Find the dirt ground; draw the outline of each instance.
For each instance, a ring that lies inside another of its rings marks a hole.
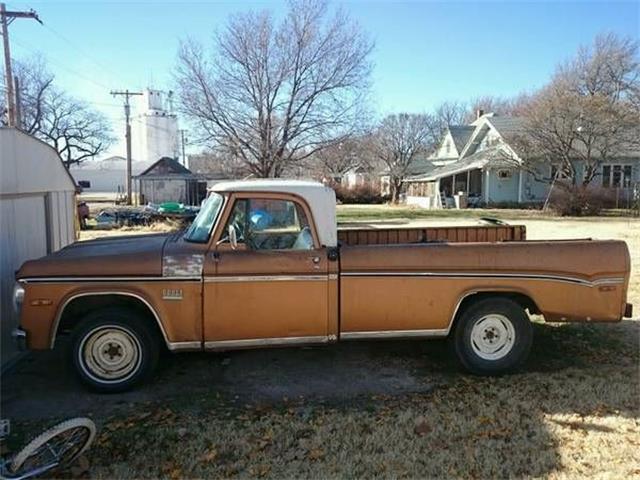
[[[614,325],[564,325],[536,322],[532,355],[521,373],[497,378],[480,378],[461,373],[445,341],[371,342],[348,343],[320,348],[280,349],[212,354],[167,355],[155,380],[130,393],[104,396],[86,392],[76,382],[63,350],[33,354],[2,379],[2,416],[12,418],[14,428],[13,445],[55,419],[81,414],[93,417],[101,431],[88,456],[90,467],[84,474],[94,478],[311,477],[480,477],[640,477],[640,322],[628,320]],[[633,275],[628,298],[638,307],[640,300],[640,221],[632,219],[596,219],[578,220],[531,218],[511,222],[527,224],[528,238],[620,238],[628,242],[632,257]],[[437,223],[475,223],[475,219],[437,219]],[[423,225],[430,220],[414,220]]]

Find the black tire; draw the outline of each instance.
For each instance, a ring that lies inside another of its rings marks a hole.
[[[72,361],[76,372],[82,382],[92,390],[104,393],[113,393],[126,391],[150,378],[157,366],[160,348],[160,338],[153,325],[149,325],[148,321],[135,312],[124,308],[109,308],[88,313],[73,331],[71,346]]]
[[[533,331],[531,323],[526,312],[518,303],[506,298],[488,298],[469,305],[457,320],[453,338],[456,355],[466,370],[477,375],[498,375],[514,371],[521,366],[528,356],[531,348],[533,337]]]

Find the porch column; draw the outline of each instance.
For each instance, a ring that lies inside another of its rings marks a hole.
[[[434,208],[438,208],[438,204],[442,209],[441,201],[440,184],[440,179],[438,178],[435,183],[434,202],[433,201]]]
[[[468,170],[467,173],[466,187],[466,191],[467,197],[469,196],[470,182],[470,170]]]
[[[488,204],[489,200],[490,177],[490,170],[487,168],[484,173],[485,173],[485,177],[484,200],[485,204]]]
[[[518,171],[519,175],[518,176],[518,203],[522,203],[522,192],[523,180],[522,169],[519,169]]]

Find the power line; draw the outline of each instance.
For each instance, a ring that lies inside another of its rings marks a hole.
[[[67,66],[58,60],[50,58],[48,55],[47,60],[57,66],[80,78],[97,86],[102,89],[109,89],[109,87],[101,83],[90,77],[86,76],[70,67]],[[22,47],[35,53],[40,53],[40,50],[33,46],[22,40],[15,40],[14,38],[14,42]]]
[[[98,67],[105,72],[110,74],[113,80],[121,80],[119,76],[115,75],[112,70],[96,60],[94,57],[88,54],[82,49],[76,45],[69,39],[65,36],[50,26],[45,24],[44,27],[48,30],[53,34],[62,40],[73,48],[79,53]]]

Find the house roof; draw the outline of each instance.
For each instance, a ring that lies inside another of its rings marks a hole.
[[[162,157],[137,176],[140,177],[155,175],[162,175],[162,176],[179,174],[177,175],[190,175],[193,173],[176,160],[168,157]]]
[[[454,163],[438,167],[427,173],[408,178],[406,182],[429,181],[433,181],[441,178],[468,171],[485,167],[489,163],[493,166],[504,167],[513,166],[513,163],[508,161],[504,156],[500,147],[494,147],[477,152]]]
[[[462,152],[462,151],[469,140],[475,129],[475,126],[465,125],[452,125],[448,127],[450,132],[456,149],[458,153]]]
[[[419,175],[424,174],[436,168],[432,160],[425,157],[419,157],[412,162],[407,168],[406,174],[410,176],[415,175]],[[389,174],[389,167],[385,165],[385,168],[381,171],[379,175],[384,176]]]
[[[431,160],[422,157],[415,160],[408,166],[407,171],[407,175],[415,175],[424,174],[436,168]]]

